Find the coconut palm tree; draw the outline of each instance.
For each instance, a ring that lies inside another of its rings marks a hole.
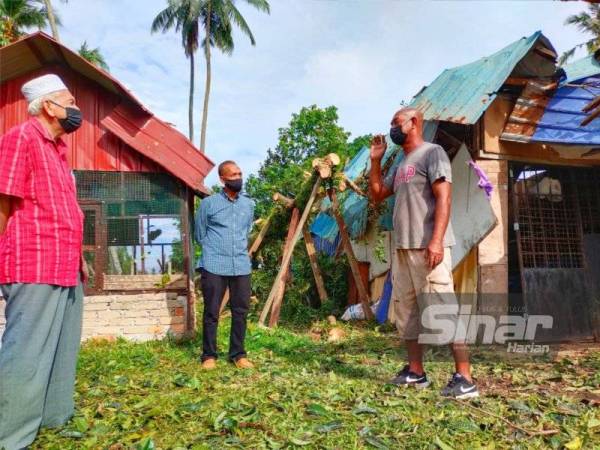
[[[565,21],[565,25],[573,25],[575,26],[584,33],[591,34],[592,38],[585,42],[580,44],[565,52],[559,59],[559,65],[564,65],[567,61],[573,57],[577,49],[585,46],[589,54],[592,54],[600,48],[600,4],[596,3],[590,3],[587,5],[588,11],[584,11],[578,14],[569,16]]]
[[[237,26],[241,32],[249,38],[252,45],[256,44],[255,39],[245,19],[236,7],[236,0],[204,0],[203,14],[205,33],[205,38],[203,42],[203,46],[205,51],[206,67],[206,74],[200,148],[205,149],[208,114],[208,108],[212,77],[211,68],[211,46],[215,46],[225,53],[230,54],[233,52],[234,44],[232,36],[233,25]],[[260,11],[270,13],[270,7],[267,0],[243,0],[247,3]],[[217,34],[212,32],[215,26],[218,28]],[[212,37],[217,36],[217,41],[213,44]]]
[[[59,24],[55,15],[54,10],[51,3],[51,0],[43,0],[45,7],[49,24],[52,32],[52,34],[55,40],[59,41],[58,26]]]
[[[199,45],[200,10],[201,6],[200,2],[196,0],[168,0],[168,6],[157,15],[154,20],[151,27],[151,32],[154,33],[160,31],[164,33],[172,29],[181,33],[182,44],[186,57],[190,59],[190,76],[189,97],[188,112],[189,130],[188,134],[190,141],[193,141],[193,102],[195,75],[195,62],[194,57]]]
[[[46,26],[48,21],[47,13],[40,0],[0,0],[0,45],[5,45],[16,40],[25,33],[25,29],[33,27],[40,29]]]
[[[91,63],[109,72],[109,67],[106,62],[103,55],[98,47],[94,48],[95,49],[88,48],[86,40],[81,46],[78,51],[79,55]]]
[[[201,134],[201,142],[200,147],[203,151],[205,147],[209,99],[211,83],[211,48],[216,48],[229,55],[233,52],[234,44],[232,35],[233,25],[235,25],[250,38],[251,43],[255,46],[255,40],[244,18],[235,6],[235,0],[168,0],[168,6],[156,16],[151,29],[153,33],[159,31],[166,32],[173,29],[177,32],[181,32],[182,42],[186,56],[190,59],[190,85],[188,114],[189,118],[189,138],[193,140],[193,99],[195,75],[194,70],[194,56],[200,45],[204,48],[204,53],[207,67]],[[262,11],[269,12],[269,5],[267,0],[243,0]],[[200,38],[200,27],[204,28],[204,40]]]

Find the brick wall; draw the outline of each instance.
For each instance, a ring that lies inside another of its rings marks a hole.
[[[157,292],[144,294],[92,296],[84,298],[84,309],[82,341],[93,337],[113,339],[120,336],[129,339],[142,341],[162,338],[169,334],[176,336],[182,335],[185,329],[185,320],[186,296],[172,292]],[[5,302],[0,299],[0,336],[4,329],[4,310]]]

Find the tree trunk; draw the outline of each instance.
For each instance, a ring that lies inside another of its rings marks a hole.
[[[201,133],[200,151],[205,152],[206,136],[207,123],[209,98],[211,85],[211,60],[210,45],[211,27],[212,1],[208,0],[208,5],[207,18],[205,27],[206,29],[205,52],[206,64],[206,80],[205,87]]]
[[[193,113],[194,93],[195,85],[194,87],[195,77],[195,65],[194,54],[195,53],[191,52],[190,57],[190,79],[189,102],[188,112],[189,126],[189,139],[193,144]]]
[[[53,37],[56,41],[60,41],[59,35],[58,33],[58,29],[55,18],[52,5],[50,0],[44,0],[44,1],[46,8],[47,14],[51,29]]]

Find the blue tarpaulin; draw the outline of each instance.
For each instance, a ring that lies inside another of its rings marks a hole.
[[[600,94],[600,76],[594,76],[571,82],[558,89],[548,103],[543,115],[539,121],[531,140],[538,142],[548,142],[572,145],[600,145],[600,120],[594,120],[586,126],[581,126],[581,122],[586,118],[586,113],[582,112],[583,107]]]

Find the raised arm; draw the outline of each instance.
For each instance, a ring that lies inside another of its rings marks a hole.
[[[381,162],[387,148],[387,145],[384,136],[380,135],[373,136],[370,149],[371,167],[369,178],[369,194],[371,201],[377,204],[393,194],[393,190],[384,183],[381,165]]]

